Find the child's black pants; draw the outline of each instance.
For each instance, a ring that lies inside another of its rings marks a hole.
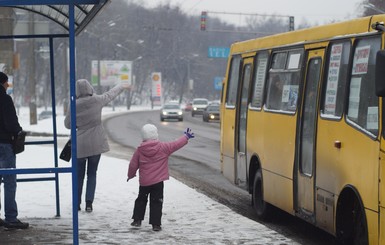
[[[163,181],[156,184],[148,186],[139,186],[139,192],[138,196],[136,200],[133,214],[132,219],[137,220],[143,220],[145,215],[146,208],[148,199],[148,196],[150,196],[150,208],[149,223],[153,225],[161,225],[161,221],[163,201],[163,193],[164,185]]]

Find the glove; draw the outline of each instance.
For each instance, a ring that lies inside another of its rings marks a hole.
[[[184,133],[188,138],[189,139],[190,139],[195,137],[193,132],[192,132],[190,128],[187,128],[185,132]]]

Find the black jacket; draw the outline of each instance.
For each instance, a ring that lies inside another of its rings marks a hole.
[[[0,84],[0,143],[11,143],[13,139],[22,129],[22,128],[19,123],[14,104],[12,99],[6,92],[5,88]]]

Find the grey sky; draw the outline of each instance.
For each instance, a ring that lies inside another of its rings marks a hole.
[[[361,11],[360,4],[364,0],[324,0],[320,1],[308,0],[241,0],[233,1],[227,0],[223,1],[213,0],[130,0],[136,2],[144,2],[149,7],[153,7],[160,3],[170,3],[173,5],[178,5],[182,8],[184,12],[195,15],[200,15],[201,11],[218,12],[253,14],[282,15],[294,16],[296,25],[300,24],[305,19],[309,21],[313,24],[325,24],[334,21],[340,21],[357,17],[357,16]],[[237,24],[242,22],[242,16],[213,14],[223,19],[231,19],[232,22]]]

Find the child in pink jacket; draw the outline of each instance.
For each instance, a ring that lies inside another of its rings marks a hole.
[[[176,140],[171,142],[162,142],[158,140],[158,132],[156,126],[150,124],[146,124],[141,128],[142,141],[141,145],[137,148],[132,157],[129,165],[127,181],[135,177],[138,169],[139,169],[139,193],[135,203],[132,219],[135,220],[130,224],[135,227],[141,227],[141,222],[144,218],[148,197],[150,194],[150,209],[149,222],[152,226],[154,231],[161,231],[161,221],[163,201],[163,181],[168,180],[169,178],[168,165],[168,157],[173,153],[187,144],[189,139],[194,137],[194,133],[191,132],[191,129],[187,128],[183,136]]]

